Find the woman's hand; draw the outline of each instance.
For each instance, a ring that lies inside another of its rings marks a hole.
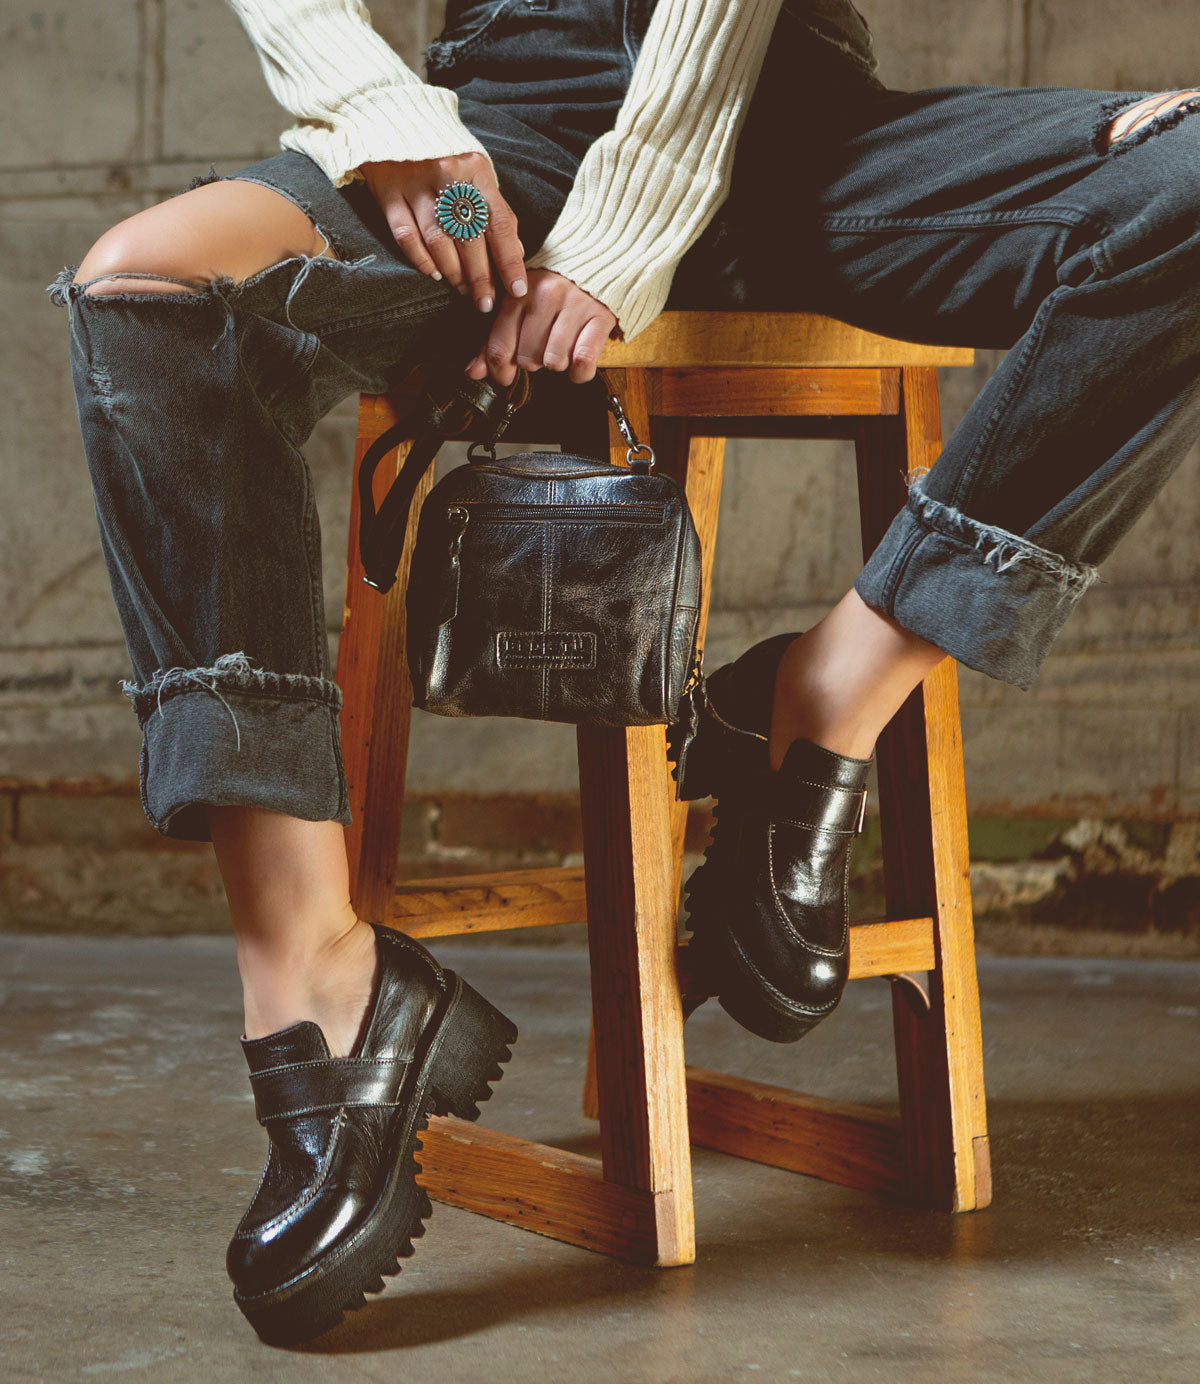
[[[435,279],[444,278],[461,293],[470,293],[481,312],[491,312],[496,296],[489,264],[488,250],[506,290],[518,300],[527,292],[527,278],[523,261],[524,249],[517,235],[517,218],[500,192],[488,161],[478,153],[431,160],[365,162],[359,169],[385,215],[398,246],[415,268]],[[444,186],[457,181],[472,182],[482,194],[489,209],[488,227],[484,234],[470,241],[456,241],[438,226],[435,213],[436,196]]]
[[[605,345],[617,323],[615,315],[571,280],[550,270],[533,270],[529,276],[529,294],[523,298],[505,298],[483,349],[466,367],[467,376],[482,380],[489,372],[495,381],[508,386],[515,379],[518,366],[533,372],[543,367],[560,372],[569,369],[571,379],[578,384],[592,380]]]

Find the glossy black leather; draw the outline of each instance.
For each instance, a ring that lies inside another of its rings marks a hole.
[[[242,1041],[270,1144],[266,1166],[259,1186],[228,1247],[227,1270],[240,1297],[251,1298],[268,1293],[305,1272],[355,1232],[377,1200],[383,1181],[394,1171],[396,1143],[411,1116],[412,1084],[407,1077],[431,1023],[446,997],[447,975],[419,944],[391,930],[376,928],[378,962],[375,988],[359,1041],[349,1059],[332,1059],[319,1025],[305,1021],[260,1039]],[[381,1094],[387,1103],[351,1104],[336,1100],[339,1068],[347,1073],[340,1093],[355,1101]]]
[[[786,1015],[795,1014],[806,1030],[834,1009],[846,984],[848,961],[847,889],[850,851],[861,811],[867,763],[837,756],[805,740],[793,744],[780,770],[757,781],[753,774],[725,789],[716,866],[726,904],[729,940],[762,987],[764,1003]]]
[[[681,797],[716,796],[716,821],[705,863],[688,882],[688,904],[698,958],[722,1004],[750,1029],[778,1042],[798,1039],[835,1008],[844,989],[848,965],[848,878],[851,844],[860,829],[870,762],[841,756],[803,739],[791,746],[779,771],[769,769],[767,742],[775,676],[782,653],[796,636],[787,634],[761,644],[706,679],[698,698],[697,727],[679,784]]]
[[[406,1058],[318,1058],[251,1072],[250,1078],[255,1100],[255,1116],[261,1124],[336,1110],[340,1107],[395,1105],[401,1104],[403,1090],[410,1063]]]
[[[578,723],[619,725],[673,722],[693,660],[700,599],[700,545],[682,489],[670,478],[560,453],[525,453],[499,461],[474,463],[454,469],[434,487],[423,506],[407,594],[409,660],[416,706],[445,715],[507,715]]]

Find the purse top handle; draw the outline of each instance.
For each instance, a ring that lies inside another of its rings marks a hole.
[[[494,450],[517,412],[530,398],[531,384],[529,373],[521,369],[514,384],[506,388],[491,381],[461,380],[449,402],[444,406],[426,392],[424,415],[414,437],[411,419],[403,419],[386,430],[370,445],[359,466],[359,547],[365,583],[384,593],[394,585],[413,499],[420,480],[446,440],[467,433],[477,417],[490,426],[486,442],[471,444],[471,460],[478,446],[489,460],[494,460]],[[633,470],[649,473],[656,461],[652,447],[639,441],[619,399],[603,371],[598,372],[608,408],[627,446],[626,461]],[[382,459],[406,437],[414,438],[404,463],[381,503],[376,507],[373,487],[374,475]]]

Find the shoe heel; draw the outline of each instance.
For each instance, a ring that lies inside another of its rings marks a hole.
[[[476,1120],[480,1116],[479,1104],[491,1098],[493,1083],[501,1078],[503,1065],[511,1058],[511,1049],[518,1035],[516,1026],[471,987],[452,972],[445,972],[456,992],[444,1019],[437,1052],[433,1060],[429,1084],[433,1114],[452,1115],[465,1120]]]

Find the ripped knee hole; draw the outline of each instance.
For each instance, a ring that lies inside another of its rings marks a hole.
[[[222,273],[207,277],[186,278],[133,270],[115,270],[96,275],[89,279],[81,278],[82,268],[72,281],[80,287],[81,292],[91,296],[130,294],[171,294],[202,293],[226,278]],[[324,243],[323,248],[312,255],[284,255],[278,261],[232,282],[238,283],[294,258],[339,260],[327,236],[317,230]]]
[[[1107,126],[1105,145],[1109,149],[1138,137],[1146,137],[1159,129],[1167,128],[1189,113],[1200,108],[1200,88],[1159,94],[1138,102],[1117,114]]]

